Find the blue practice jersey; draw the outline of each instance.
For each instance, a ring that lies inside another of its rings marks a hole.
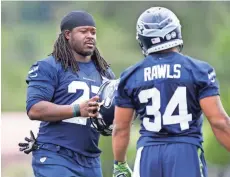
[[[169,142],[183,142],[193,144],[202,147],[203,138],[202,137],[202,121],[203,123],[202,111],[199,102],[200,99],[210,96],[219,95],[219,88],[216,79],[215,71],[209,64],[175,52],[169,52],[171,53],[159,54],[155,54],[148,56],[143,60],[135,65],[130,67],[122,73],[115,101],[117,106],[122,107],[135,109],[137,114],[139,114],[141,122],[140,137],[137,144],[138,147],[156,144],[163,144]]]
[[[103,78],[97,70],[93,62],[84,63],[78,62],[80,71],[74,74],[70,68],[66,72],[61,65],[61,63],[55,61],[54,57],[51,56],[43,60],[36,62],[30,69],[27,79],[28,86],[27,93],[27,104],[26,108],[28,112],[33,105],[41,101],[48,101],[60,105],[66,105],[77,104],[89,99],[97,94],[99,88],[103,81]],[[50,143],[62,146],[89,157],[98,157],[101,151],[98,149],[99,133],[91,126],[91,122],[89,119],[78,117],[72,118],[57,122],[41,122],[38,135],[37,141],[43,143]],[[113,78],[115,76],[110,69],[108,71]]]

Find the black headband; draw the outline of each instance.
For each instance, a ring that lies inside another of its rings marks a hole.
[[[68,14],[62,19],[60,27],[61,31],[66,30],[71,30],[76,27],[83,26],[91,26],[96,27],[95,21],[94,20],[92,16],[88,13],[84,11],[73,11]]]

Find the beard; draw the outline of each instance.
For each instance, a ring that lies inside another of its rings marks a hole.
[[[84,56],[84,57],[93,55],[93,53],[95,49],[92,51],[76,51],[76,50],[74,51],[80,55]]]
[[[84,50],[84,45],[81,47],[77,45],[75,45],[73,49],[74,51],[80,55],[84,56],[84,57],[93,55],[94,51],[96,47],[95,45],[94,48],[90,49],[91,48],[85,49]]]

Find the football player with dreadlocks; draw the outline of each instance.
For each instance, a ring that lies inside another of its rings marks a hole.
[[[26,107],[28,116],[32,120],[36,120],[41,121],[37,139],[31,133],[31,139],[25,139],[33,146],[28,146],[28,143],[20,143],[21,151],[28,153],[33,150],[33,155],[32,166],[36,177],[49,177],[53,176],[58,177],[102,177],[101,163],[99,158],[101,150],[98,148],[99,132],[91,126],[91,122],[88,118],[94,118],[98,116],[99,99],[96,95],[104,79],[114,79],[115,77],[108,64],[103,58],[96,47],[96,26],[93,17],[88,13],[84,11],[72,11],[63,18],[60,26],[61,32],[57,40],[54,45],[53,52],[46,58],[37,62],[31,67],[26,81],[28,85],[27,92],[27,103]]]
[[[219,88],[214,69],[207,63],[182,54],[181,51],[183,43],[181,32],[181,26],[179,20],[173,12],[168,9],[160,7],[154,7],[147,10],[141,14],[137,22],[137,39],[140,45],[145,58],[122,73],[115,98],[115,116],[113,124],[113,135],[112,139],[114,156],[114,177],[130,177],[132,173],[126,161],[125,156],[129,141],[131,123],[133,118],[134,111],[138,114],[141,121],[140,133],[141,135],[137,143],[137,153],[132,177],[207,177],[207,169],[204,156],[202,144],[203,140],[202,132],[203,112],[207,118],[216,137],[221,144],[230,152],[230,119],[223,107],[219,95]]]

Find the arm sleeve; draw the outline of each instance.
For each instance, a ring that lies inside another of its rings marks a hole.
[[[129,75],[124,72],[124,73],[121,74],[120,81],[118,85],[117,91],[115,95],[115,102],[116,106],[127,108],[135,108],[132,97],[131,98],[132,92],[133,92],[131,88],[127,87],[128,86],[127,82],[128,78]]]
[[[214,68],[207,64],[205,65],[204,65],[194,74],[198,84],[198,90],[199,100],[206,97],[218,95],[220,94],[219,91],[219,86],[218,82],[216,78],[216,74]]]
[[[27,113],[28,113],[31,107],[35,104],[41,101],[51,101],[53,97],[55,88],[57,84],[57,72],[55,68],[48,63],[44,61],[40,61],[36,63],[31,67],[27,77],[26,82],[28,84],[27,91],[27,96],[26,107]]]

